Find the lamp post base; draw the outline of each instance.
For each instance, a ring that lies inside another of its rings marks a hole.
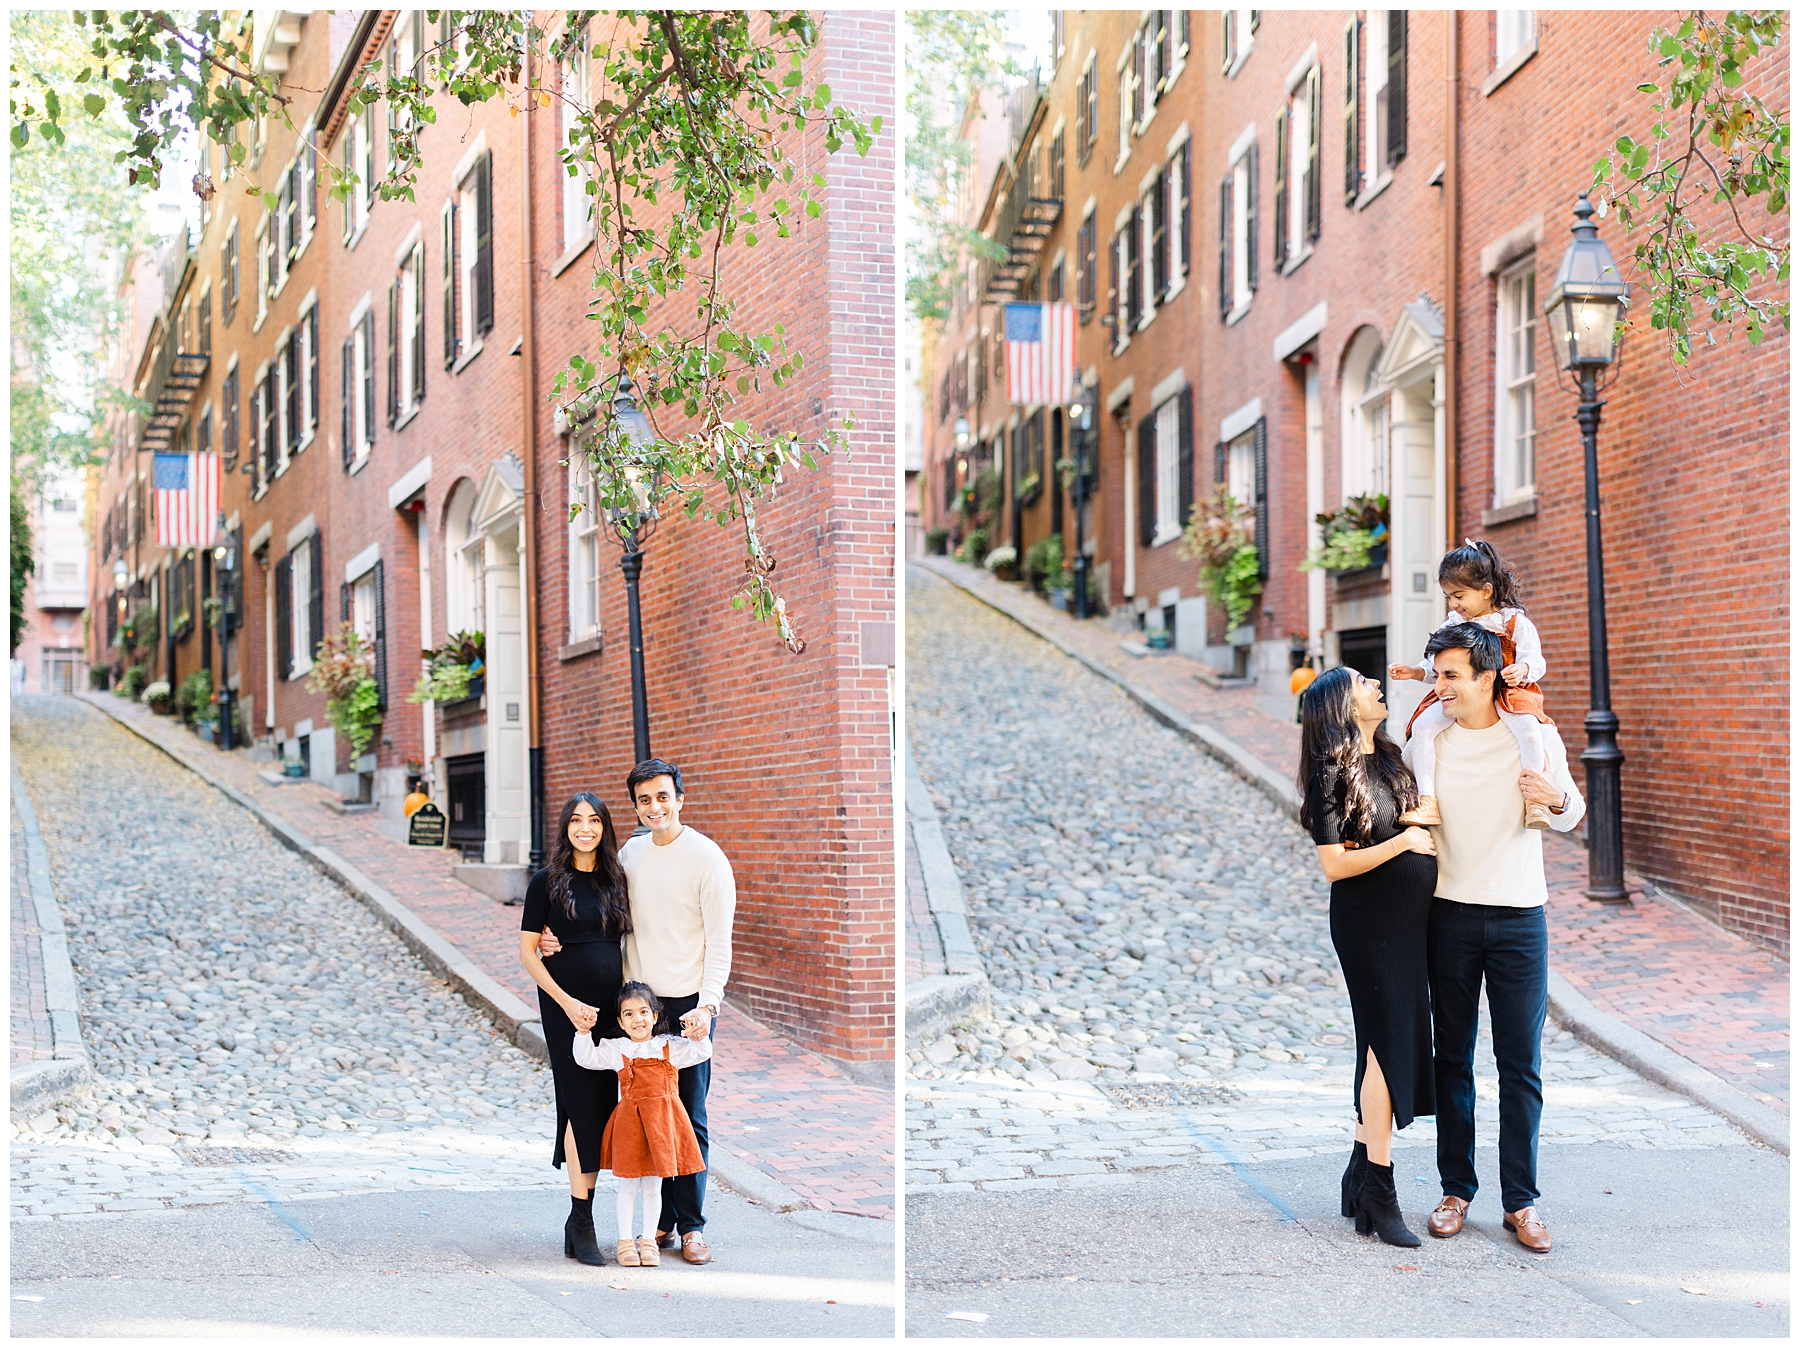
[[[1586,767],[1589,883],[1583,892],[1589,900],[1605,904],[1626,905],[1631,901],[1623,881],[1623,858],[1620,773],[1624,757],[1616,742],[1618,716],[1609,710],[1591,710],[1583,720],[1589,743],[1580,758]]]

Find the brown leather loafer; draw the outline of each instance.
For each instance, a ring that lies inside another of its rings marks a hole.
[[[701,1232],[695,1231],[682,1234],[682,1256],[689,1264],[702,1265],[711,1262],[712,1254]]]
[[[656,1244],[661,1250],[675,1251],[680,1248],[680,1240],[676,1232],[670,1231],[658,1230],[656,1237]]]
[[[1468,1201],[1456,1196],[1445,1195],[1427,1219],[1429,1233],[1438,1238],[1449,1238],[1459,1233],[1462,1228],[1469,1205]]]
[[[1513,1231],[1520,1244],[1536,1253],[1545,1253],[1552,1249],[1552,1239],[1545,1224],[1538,1215],[1534,1206],[1529,1206],[1523,1210],[1504,1214],[1504,1226]]]

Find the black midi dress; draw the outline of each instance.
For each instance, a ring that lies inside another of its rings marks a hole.
[[[527,887],[521,930],[541,933],[548,927],[563,945],[557,954],[543,958],[546,969],[563,992],[596,1009],[599,1015],[591,1036],[594,1040],[626,1037],[617,1020],[616,1005],[623,978],[622,934],[609,930],[601,917],[600,899],[591,874],[575,871],[571,885],[577,916],[572,920],[551,897],[548,871],[538,871]],[[552,1164],[560,1168],[565,1162],[565,1137],[572,1124],[581,1174],[600,1171],[603,1133],[618,1100],[618,1078],[614,1072],[586,1070],[574,1061],[572,1047],[575,1028],[559,1004],[540,988],[538,994],[541,1019],[552,1068],[557,1114]]]
[[[1333,882],[1330,893],[1330,928],[1351,1003],[1357,1050],[1352,1103],[1361,1122],[1361,1091],[1371,1048],[1388,1085],[1396,1128],[1406,1128],[1415,1117],[1435,1115],[1432,1027],[1427,962],[1428,919],[1437,879],[1436,857],[1407,851],[1361,875]],[[1376,810],[1368,839],[1348,839],[1364,847],[1379,845],[1403,832],[1394,795],[1376,773],[1374,755],[1364,755],[1363,765]],[[1322,785],[1323,812],[1312,836],[1318,845],[1342,844],[1342,794],[1333,773]]]

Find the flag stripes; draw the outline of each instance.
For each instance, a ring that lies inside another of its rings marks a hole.
[[[1068,303],[1010,303],[1005,306],[1005,322],[1008,401],[1022,405],[1064,403],[1074,396],[1076,361],[1076,307]]]
[[[169,547],[209,546],[214,542],[221,497],[220,457],[213,453],[161,453],[154,455],[154,495],[157,545]]]

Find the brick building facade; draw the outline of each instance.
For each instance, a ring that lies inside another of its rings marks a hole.
[[[607,530],[569,517],[580,447],[546,401],[558,366],[587,347],[592,231],[555,152],[562,137],[559,104],[514,114],[500,98],[470,107],[445,99],[418,136],[423,160],[412,201],[330,200],[324,185],[347,157],[366,179],[388,171],[386,108],[351,115],[342,91],[358,63],[410,59],[438,35],[421,11],[283,13],[257,34],[257,59],[282,75],[302,138],[273,122],[252,152],[253,176],[282,200],[272,213],[234,187],[211,200],[191,247],[170,262],[166,304],[144,346],[139,392],[165,414],[118,427],[117,468],[100,474],[99,512],[110,510],[162,442],[226,453],[225,528],[244,562],[234,596],[203,548],[193,557],[135,543],[132,583],[164,612],[153,676],[177,681],[220,656],[203,623],[177,624],[188,596],[225,595],[228,673],[259,754],[304,759],[309,774],[372,806],[398,838],[405,793],[419,783],[446,812],[470,882],[496,895],[521,892],[533,851],[571,791],[592,788],[611,804],[622,841],[636,822],[622,792],[633,754],[625,592]],[[726,281],[752,322],[778,315],[807,364],[800,379],[745,406],[759,424],[815,431],[852,416],[851,454],[789,478],[763,516],[779,584],[809,645],[798,657],[729,606],[742,548],[729,531],[666,518],[647,542],[642,592],[651,750],[683,765],[691,823],[726,847],[740,886],[731,998],[860,1073],[886,1071],[894,1036],[890,693],[894,622],[893,240],[885,231],[896,163],[888,135],[861,159],[812,135],[785,144],[800,166],[825,174],[824,216],[733,256]],[[354,762],[305,681],[311,651],[344,620],[375,644],[385,711],[377,739]],[[829,14],[811,65],[840,101],[892,124],[893,21],[886,15]],[[409,703],[425,652],[465,630],[485,637],[484,683],[460,703]],[[112,557],[101,540],[93,573],[111,575]],[[93,659],[116,661],[96,632]]]
[[[1065,299],[1078,305],[1078,367],[1099,421],[1096,487],[1084,522],[1096,578],[1115,624],[1172,629],[1175,648],[1280,695],[1296,662],[1347,663],[1377,675],[1389,660],[1415,660],[1445,608],[1435,578],[1437,557],[1465,536],[1488,537],[1515,566],[1547,647],[1549,710],[1578,754],[1588,700],[1583,478],[1573,394],[1559,386],[1540,310],[1593,162],[1620,134],[1648,132],[1651,12],[1061,11],[1048,76],[1008,121],[1009,145],[970,218],[1012,249],[1009,261],[985,270],[971,317],[928,349],[927,524],[957,529],[954,432],[977,355],[988,423],[1021,428],[993,438],[1008,496],[993,538],[1025,549],[1056,530],[1072,548],[1074,503],[1049,470],[1065,442],[1064,408],[1005,408],[1004,363],[968,334],[997,327],[1003,301]],[[1788,355],[1785,335],[1706,350],[1684,373],[1672,366],[1640,303],[1599,435],[1614,708],[1621,718],[1627,863],[1771,948],[1787,949],[1786,454]],[[1217,481],[1253,507],[1264,585],[1249,621],[1232,633],[1198,589],[1195,564],[1179,557],[1180,526]],[[1299,569],[1321,538],[1315,515],[1375,492],[1391,497],[1387,554],[1359,573]],[[1397,717],[1411,712],[1424,685],[1396,682],[1389,695]],[[1784,47],[1763,58],[1757,79],[1784,88]],[[1610,218],[1601,231],[1623,262],[1631,250]]]

